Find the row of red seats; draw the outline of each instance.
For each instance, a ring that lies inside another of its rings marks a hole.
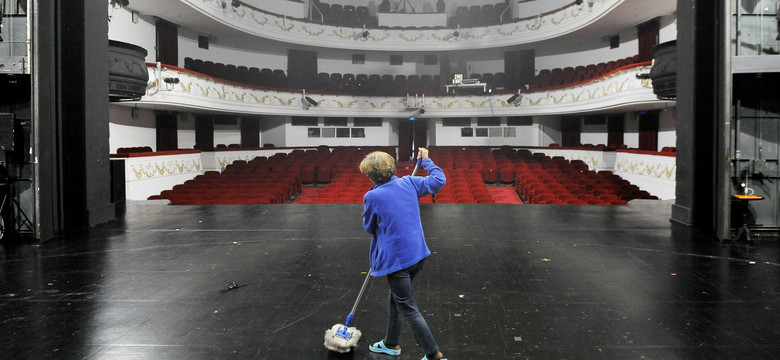
[[[473,169],[443,169],[448,180],[447,185],[438,193],[434,195],[433,201],[436,203],[495,203],[484,182],[482,174],[479,170]]]
[[[599,78],[615,70],[625,66],[637,63],[639,59],[639,54],[634,56],[607,62],[605,63],[591,64],[583,66],[548,69],[543,69],[529,81],[528,88],[529,92],[550,88],[569,86]]]
[[[440,74],[407,75],[336,73],[319,72],[317,77],[308,81],[303,87],[313,90],[361,95],[378,96],[402,95],[408,93],[436,95],[443,91]],[[238,83],[265,87],[288,88],[287,74],[284,70],[231,65],[185,57],[185,68],[202,74]],[[614,70],[638,62],[638,55],[604,63],[571,67],[540,70],[538,74],[530,79],[526,91],[537,91],[543,89],[569,86],[601,77]],[[486,88],[492,90],[501,90],[514,87],[509,84],[505,72],[469,74],[469,78],[475,79],[486,84]]]
[[[130,153],[140,153],[153,152],[152,148],[149,146],[138,146],[136,147],[119,147],[117,150],[117,154]]]
[[[227,64],[205,60],[185,57],[184,62],[184,68],[196,72],[213,77],[239,83],[265,87],[284,88],[288,87],[288,81],[286,72],[281,69],[275,69],[251,67],[240,65]]]
[[[559,156],[551,158],[545,154],[503,147],[492,152],[487,147],[439,147],[431,146],[431,157],[444,169],[449,183],[436,197],[424,197],[420,202],[453,203],[493,202],[485,183],[501,182],[515,185],[517,192],[527,203],[578,203],[621,204],[636,198],[655,198],[613,173],[588,171],[588,165],[579,160],[569,161]],[[242,203],[284,203],[300,193],[303,182],[324,185],[314,198],[302,199],[298,202],[334,202],[361,203],[363,195],[372,184],[357,168],[361,160],[369,151],[380,150],[392,153],[393,147],[337,147],[331,151],[326,148],[306,151],[295,150],[289,154],[280,152],[269,158],[258,157],[248,162],[240,160],[228,165],[222,173],[210,171],[151,198],[166,198],[177,204],[202,203],[225,203],[223,198],[245,194]],[[411,174],[414,162],[399,162],[397,168],[399,176]],[[425,175],[424,170],[420,169],[419,175]]]
[[[273,204],[285,203],[296,194],[301,193],[301,180],[298,169],[294,167],[288,162],[280,158],[270,160],[264,157],[257,157],[251,161],[237,160],[227,166],[223,172],[209,171],[182,184],[176,185],[171,189],[162,191],[159,195],[152,195],[148,199],[167,199],[176,205],[195,205],[240,203]]]
[[[472,27],[489,26],[511,21],[512,16],[511,9],[507,12],[507,3],[489,4],[465,6],[458,6],[455,11],[454,15],[448,19],[448,26],[452,28],[461,27]]]
[[[344,5],[338,4],[332,4],[324,3],[318,0],[311,0],[316,9],[312,10],[311,17],[312,21],[323,23],[327,25],[350,27],[378,27],[378,17],[370,15],[367,6]]]
[[[609,171],[603,171],[595,172],[587,169],[587,164],[580,160],[567,161],[562,157],[552,157],[534,158],[515,163],[517,174],[516,188],[526,202],[533,203],[623,205],[634,199],[658,199],[650,194]]]

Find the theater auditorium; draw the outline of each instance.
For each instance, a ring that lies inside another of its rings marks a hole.
[[[441,191],[419,197],[419,211],[429,255],[414,282],[414,298],[446,359],[772,359],[780,346],[780,251],[780,100],[780,0],[384,0],[0,0],[0,318],[4,358],[24,359],[425,359],[407,324],[401,332],[399,355],[375,353],[368,346],[384,338],[387,325],[388,278],[369,276],[371,236],[363,227],[364,196],[374,183],[358,169],[366,154],[382,150],[395,159],[397,177],[430,175],[416,164],[422,147],[447,178]],[[353,316],[350,324],[362,333],[347,353],[323,347],[325,331]]]

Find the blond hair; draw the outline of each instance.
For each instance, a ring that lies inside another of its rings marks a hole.
[[[369,177],[371,181],[377,184],[385,183],[391,180],[392,176],[394,176],[396,172],[395,160],[392,156],[385,152],[379,151],[374,151],[365,156],[365,157],[361,162],[359,168],[362,173]]]

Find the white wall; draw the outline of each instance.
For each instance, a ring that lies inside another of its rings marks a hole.
[[[564,44],[558,44],[553,47],[545,47],[536,49],[536,54],[535,64],[536,70],[570,67],[575,67],[581,65],[597,64],[601,62],[607,62],[624,58],[638,54],[638,48],[637,29],[631,28],[614,35],[619,35],[620,39],[620,46],[614,49],[609,49],[609,37],[604,37],[588,41],[583,41],[576,39],[567,40]]]
[[[461,136],[461,131],[462,127],[456,126],[443,126],[443,119],[432,119],[434,122],[433,131],[435,134],[435,145],[440,146],[500,146],[504,145],[517,146],[537,146],[540,130],[539,125],[535,123],[529,126],[512,126],[515,130],[515,137],[465,137]],[[477,126],[477,119],[471,119],[471,128],[475,129],[474,134],[476,134],[476,128],[494,128],[492,127]],[[501,124],[500,128],[507,128],[506,122],[506,118],[501,118]]]
[[[136,118],[132,118],[133,108],[121,106],[109,105],[109,144],[111,153],[116,153],[118,148],[123,147],[128,147],[149,146],[156,151],[156,122],[154,113],[150,110],[138,109],[135,110]]]
[[[285,124],[286,132],[286,146],[315,146],[321,145],[336,146],[396,146],[398,142],[397,135],[393,130],[394,119],[383,119],[382,127],[363,127],[365,134],[365,138],[326,138],[322,137],[316,138],[308,138],[308,126],[292,126],[289,121]],[[354,122],[352,118],[347,118],[347,128],[354,128]],[[326,128],[323,124],[322,118],[320,118],[318,128]],[[328,129],[333,127],[327,126]]]
[[[302,1],[302,2],[286,0],[241,0],[245,3],[254,7],[278,14],[298,18],[304,18],[308,12],[308,1]]]
[[[552,143],[562,144],[561,120],[560,116],[546,116],[542,117],[534,117],[534,124],[538,127],[539,131],[536,142],[530,146],[548,146]]]
[[[591,125],[587,125],[583,124],[581,128],[581,133],[580,144],[592,144],[594,145],[601,144],[607,145],[608,131],[606,122],[603,124]]]
[[[185,57],[241,66],[287,70],[287,53],[272,53],[266,52],[261,49],[247,48],[238,47],[230,45],[230,39],[212,38],[209,43],[209,49],[202,49],[198,47],[198,35],[209,35],[207,34],[197,33],[189,29],[180,27],[178,32],[179,60],[180,66],[183,67]]]
[[[638,125],[639,123],[638,118],[635,113],[627,113],[625,117],[624,132],[624,144],[631,148],[639,148],[639,134]]]
[[[385,52],[363,52],[354,50],[340,51],[318,50],[318,72],[335,73],[407,75],[412,74],[421,74],[436,75],[440,73],[440,64],[430,65],[424,65],[424,55],[440,55],[436,52],[426,53],[419,53],[399,52],[395,53]],[[450,69],[453,73],[460,72],[468,74],[477,73],[495,73],[504,71],[504,49],[486,49],[473,52],[465,51],[449,54]],[[403,56],[403,65],[389,65],[390,54]],[[365,64],[352,64],[352,54],[365,54]]]
[[[177,124],[177,131],[178,149],[193,149],[196,143],[195,130],[195,117],[189,113],[185,113],[187,114],[182,114]]]
[[[287,125],[290,122],[289,117],[273,116],[267,116],[262,119],[260,124],[261,140],[261,146],[265,144],[272,144],[277,147],[297,146],[294,144],[288,144],[286,136]]]
[[[234,124],[222,124],[214,123],[214,145],[222,144],[226,145],[235,144],[240,144],[241,140],[241,136],[240,129],[238,123]]]
[[[333,73],[342,73],[363,74],[396,75],[423,74],[434,75],[439,73],[439,65],[425,66],[420,56],[419,64],[416,60],[417,56],[406,53],[399,53],[404,57],[402,65],[390,65],[389,60],[389,56],[385,57],[381,55],[371,54],[366,54],[366,60],[365,64],[351,64],[351,58],[352,54],[361,54],[360,52],[354,51],[343,52],[344,58],[335,59],[333,58],[318,58],[318,72]]]
[[[525,18],[554,10],[567,5],[573,2],[572,0],[547,0],[525,1],[517,1],[513,1],[514,5],[513,13],[515,18]]]
[[[669,41],[677,39],[677,21],[676,16],[667,16],[661,18],[660,22],[659,39],[659,44]]]
[[[137,23],[133,23],[131,12],[123,8],[114,8],[109,5],[109,12],[111,19],[109,26],[108,39],[129,43],[141,47],[147,50],[146,62],[154,62],[156,58],[156,29],[153,17],[142,16],[138,16]]]

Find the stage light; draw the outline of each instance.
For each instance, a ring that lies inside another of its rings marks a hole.
[[[444,40],[448,40],[453,39],[458,40],[458,38],[460,35],[459,31],[454,31],[454,32],[447,35],[443,37]]]
[[[421,109],[423,108],[419,109],[418,109],[411,114],[408,119],[411,121],[413,121],[417,119],[417,118],[425,113],[425,109]]]
[[[236,8],[241,6],[241,2],[237,0],[232,0],[232,4],[231,2],[232,7]]]
[[[521,102],[522,98],[522,94],[518,93],[516,94],[515,94],[506,100],[507,103],[515,106],[519,106]]]
[[[170,77],[168,78],[163,78],[163,82],[164,82],[168,84],[177,84],[180,82],[179,78]]]
[[[302,92],[301,105],[304,110],[308,110],[311,106],[317,107],[319,104],[317,101],[310,97],[306,95],[305,88]]]
[[[370,34],[368,30],[367,31],[365,26],[364,24],[362,31],[356,33],[352,36],[354,40],[359,40],[366,41],[368,38]]]

